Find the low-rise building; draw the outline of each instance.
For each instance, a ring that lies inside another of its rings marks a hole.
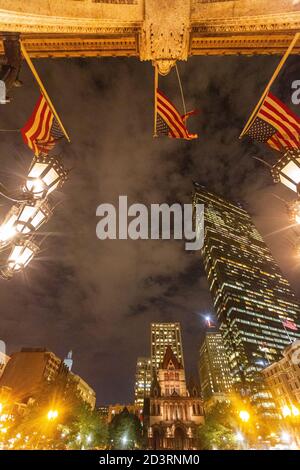
[[[50,382],[56,379],[58,375],[63,371],[62,361],[52,352],[44,348],[22,348],[21,351],[13,353],[4,370],[0,379],[0,387],[7,387],[12,390],[15,397],[15,401],[20,402],[26,402],[40,391],[42,385],[46,382]]]
[[[10,358],[9,356],[2,352],[0,352],[0,377],[1,377],[6,366]]]
[[[96,393],[93,388],[78,375],[75,374],[71,372],[69,372],[68,379],[69,383],[71,383],[74,387],[75,385],[75,390],[80,398],[86,403],[90,405],[91,409],[94,409],[96,404]]]
[[[289,407],[295,406],[299,408],[300,404],[300,340],[296,340],[284,349],[282,355],[283,356],[279,361],[275,362],[267,367],[262,371],[266,383],[279,410],[283,411]]]
[[[115,404],[113,405],[108,405],[108,423],[110,423],[115,415],[116,415],[120,413],[126,408],[130,414],[131,413],[136,414],[138,417],[139,415],[139,407],[134,404]]]

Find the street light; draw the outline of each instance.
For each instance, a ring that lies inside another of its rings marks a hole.
[[[58,411],[56,410],[52,410],[52,409],[48,411],[47,418],[49,421],[53,421],[53,420],[57,419],[58,415]]]
[[[55,156],[42,155],[34,157],[28,174],[24,189],[25,192],[31,193],[34,198],[39,199],[43,199],[64,183],[66,181],[68,173],[59,159]]]
[[[241,410],[239,413],[239,418],[245,423],[249,422],[250,416],[249,412],[245,410]]]
[[[297,417],[300,415],[300,411],[299,410],[296,406],[292,404],[293,405],[287,406],[289,405],[285,405],[281,408],[282,416],[285,418],[290,417],[292,416]]]
[[[241,434],[243,433],[237,432],[236,435],[236,440],[241,443],[245,441],[243,440],[245,440],[243,435]]]
[[[13,237],[15,236],[17,232],[16,230],[15,223],[18,217],[19,211],[20,213],[20,208],[17,206],[13,206],[8,213],[0,227],[0,247],[2,248],[8,245]]]
[[[272,168],[271,171],[275,184],[276,183],[280,182],[295,192],[300,196],[300,150],[289,150],[284,154],[280,158]]]
[[[16,220],[14,224],[15,229],[18,234],[23,234],[25,235],[31,232],[38,230],[41,225],[49,219],[52,214],[48,201],[30,201],[25,203],[20,206],[19,213]]]
[[[27,266],[34,256],[39,250],[39,246],[29,239],[21,239],[14,244],[8,259],[7,264],[8,275],[12,275],[15,272],[19,272]]]

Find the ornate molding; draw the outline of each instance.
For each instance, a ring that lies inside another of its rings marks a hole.
[[[94,57],[117,56],[138,56],[138,41],[136,36],[125,36],[106,38],[82,38],[74,36],[67,38],[62,37],[48,38],[31,38],[25,37],[23,40],[25,46],[31,57],[35,58],[50,57]],[[3,47],[0,41],[0,54],[3,53]]]
[[[300,7],[289,5],[291,11],[287,13],[287,1],[281,0],[275,5],[277,13],[268,13],[268,5],[274,6],[273,0],[239,0],[235,1],[199,0],[84,0],[79,1],[43,0],[2,0],[0,12],[0,31],[19,31],[32,57],[125,56],[139,56],[141,60],[148,60],[157,64],[159,72],[165,76],[178,60],[187,60],[189,55],[226,54],[280,54],[286,49],[294,31],[300,31]],[[300,46],[296,46],[295,52],[300,53]],[[246,16],[248,10],[254,14]]]
[[[298,12],[285,13],[279,14],[254,16],[220,19],[199,20],[195,19],[192,20],[192,27],[191,29],[193,34],[200,34],[206,36],[210,34],[218,34],[258,32],[282,32],[298,30],[300,29],[300,11]]]
[[[258,35],[248,36],[246,37],[241,35],[228,37],[224,36],[214,37],[193,37],[191,41],[190,51],[190,55],[229,55],[242,54],[246,55],[269,54],[281,54],[287,49],[292,37],[288,35],[276,36]],[[293,51],[294,54],[300,54],[300,43]]]
[[[50,34],[103,34],[109,35],[126,34],[137,34],[140,30],[141,26],[141,22],[133,21],[125,21],[108,19],[90,18],[64,17],[60,17],[41,15],[27,14],[5,11],[0,9],[0,31],[17,31],[21,33]]]
[[[169,0],[147,0],[145,7],[145,18],[140,35],[140,56],[141,60],[149,60],[157,64],[159,73],[165,76],[175,64],[177,60],[187,60],[188,56],[188,51],[190,28],[190,0],[173,0],[171,9]]]

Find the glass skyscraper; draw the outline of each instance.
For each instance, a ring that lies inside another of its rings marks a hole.
[[[211,328],[206,331],[200,347],[199,354],[199,373],[202,395],[204,400],[208,400],[215,395],[227,394],[231,391],[232,381],[229,365],[227,359],[222,336],[215,328]]]
[[[229,362],[234,384],[244,393],[261,394],[259,384],[262,379],[259,371],[267,365],[279,359],[285,346],[294,340],[300,338],[300,306],[288,282],[282,274],[269,249],[254,225],[249,214],[239,205],[230,202],[195,183],[194,204],[205,204],[205,239],[202,251],[204,265],[218,320]],[[283,320],[289,320],[299,326],[297,331],[285,330]]]
[[[182,343],[181,332],[180,325],[178,321],[173,323],[151,323],[151,356],[152,370],[157,371],[159,368],[164,358],[167,346],[171,346],[173,352],[183,367],[184,367],[184,363]]]
[[[147,357],[138,357],[137,362],[136,368],[135,383],[135,405],[139,407],[139,411],[141,412],[143,411],[144,401],[145,398],[149,397],[150,393],[151,384],[152,378],[152,374],[151,359]]]

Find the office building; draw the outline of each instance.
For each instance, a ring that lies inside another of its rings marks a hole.
[[[149,396],[150,392],[152,374],[151,359],[146,357],[139,357],[137,360],[135,380],[135,404],[140,410],[142,413],[144,404],[144,399]]]
[[[227,399],[232,387],[232,379],[230,370],[222,337],[219,331],[215,328],[209,328],[206,332],[200,347],[199,354],[199,360],[198,364],[201,390],[204,401],[208,401],[214,397],[219,401],[224,397],[225,401]]]
[[[158,370],[163,360],[167,346],[171,347],[173,352],[179,361],[182,365],[184,367],[183,351],[180,325],[177,321],[173,323],[151,323],[151,359],[152,367],[153,371]]]
[[[234,385],[244,394],[251,393],[256,402],[261,401],[261,406],[270,407],[269,394],[261,389],[262,376],[259,372],[267,365],[279,359],[282,351],[290,341],[300,338],[299,325],[300,306],[288,282],[284,277],[265,242],[253,223],[249,214],[238,204],[234,204],[215,194],[195,182],[194,204],[205,204],[205,236],[202,254],[205,269],[228,359]],[[282,324],[287,321],[295,324],[297,329],[288,333]]]
[[[61,359],[57,357],[54,353],[42,348],[23,348],[21,351],[13,353],[10,360],[8,362],[0,379],[0,387],[7,387],[11,389],[15,397],[16,401],[26,401],[40,391],[42,385],[46,382],[50,382],[55,380],[59,374],[63,372],[64,368]]]

